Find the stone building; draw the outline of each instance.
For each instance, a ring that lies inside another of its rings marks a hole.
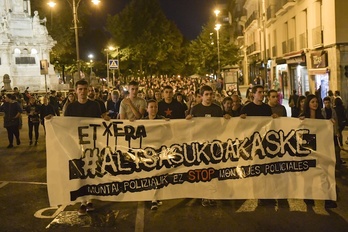
[[[240,47],[243,60],[239,65],[243,70],[245,84],[252,82],[257,76],[261,76],[265,84],[270,88],[280,88],[283,92],[286,99],[290,94],[295,88],[302,95],[307,91],[313,93],[318,89],[322,97],[326,96],[328,90],[340,90],[343,99],[348,100],[348,28],[346,24],[348,17],[346,10],[348,6],[348,1],[340,0],[235,0],[232,11],[233,19],[233,30],[235,30],[236,41]]]
[[[30,0],[0,0],[0,77],[0,85],[4,87],[3,76],[7,74],[10,77],[12,89],[15,86],[22,90],[27,88],[31,91],[45,90],[45,75],[40,75],[40,60],[46,60],[50,62],[49,53],[56,42],[48,34],[45,23],[47,19],[40,19],[37,10],[32,17],[31,12]],[[53,88],[58,85],[58,79],[54,72],[53,66],[49,65],[46,80],[48,88]]]

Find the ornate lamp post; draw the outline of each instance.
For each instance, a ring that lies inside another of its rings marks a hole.
[[[220,57],[220,46],[219,35],[219,31],[221,27],[221,24],[217,23],[216,25],[215,23],[215,28],[214,28],[217,32],[217,46],[218,64],[218,68],[217,73],[219,77],[220,75],[221,70]],[[220,12],[219,10],[215,10],[214,12],[216,16],[216,18],[217,18]]]
[[[52,13],[54,6],[55,8],[56,3],[53,1],[48,2],[47,4],[50,8],[50,14],[51,18],[50,23],[50,28],[52,31],[53,19],[53,13]]]
[[[90,72],[92,75],[93,68],[92,70],[93,66],[93,61],[94,55],[93,54],[89,54],[88,57],[90,60]]]

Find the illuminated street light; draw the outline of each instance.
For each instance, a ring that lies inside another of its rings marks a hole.
[[[218,64],[218,68],[217,73],[219,77],[220,75],[221,66],[220,63],[220,46],[219,35],[219,31],[221,27],[221,24],[217,23],[218,24],[215,24],[215,28],[214,28],[217,32],[217,46]],[[214,12],[216,16],[216,23],[217,21],[217,19],[220,12],[219,10],[215,10]]]
[[[48,2],[47,4],[50,8],[50,12],[51,16],[50,25],[51,30],[52,30],[53,20],[53,16],[52,12],[54,7],[55,7],[56,3],[53,1]]]
[[[94,55],[93,54],[89,54],[88,57],[90,60],[89,65],[90,63],[90,72],[91,74],[93,70],[92,69],[93,65],[93,61]]]
[[[214,29],[217,31],[217,45],[218,61],[218,75],[220,75],[220,46],[219,35],[219,31],[221,27],[221,24],[216,24]]]

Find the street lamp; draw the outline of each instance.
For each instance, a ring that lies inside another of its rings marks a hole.
[[[54,7],[55,7],[56,3],[53,1],[48,2],[47,4],[50,8],[51,19],[50,22],[50,28],[52,31],[53,20],[53,16],[52,12]]]
[[[220,61],[220,46],[219,35],[219,31],[221,27],[221,24],[216,24],[214,29],[217,31],[217,46],[218,62],[218,75],[220,75],[220,70],[221,66]]]
[[[219,31],[221,27],[221,24],[217,23],[216,25],[215,23],[215,28],[214,28],[217,32],[217,46],[218,64],[218,68],[217,73],[219,77],[220,75],[221,66],[220,63],[220,46],[219,35]],[[220,12],[219,10],[215,10],[214,12],[216,16],[216,22],[218,17],[218,16]]]
[[[75,39],[76,51],[76,55],[78,70],[78,75],[80,76],[81,65],[80,62],[79,46],[78,33],[78,27],[77,22],[78,20],[77,11],[79,7],[81,0],[77,0],[77,4],[75,0],[72,1],[73,16],[74,26],[73,28],[75,32]],[[96,5],[98,5],[100,2],[100,0],[91,0],[92,3]],[[69,3],[71,6],[71,2],[67,0]]]
[[[93,69],[92,71],[93,64],[93,60],[94,56],[93,54],[89,54],[88,57],[90,60],[90,73],[92,74]]]
[[[110,46],[107,48],[103,50],[106,51],[107,59],[107,85],[109,85],[110,79],[110,75],[109,68],[110,70],[109,57],[109,53],[115,50],[116,49],[112,46]]]

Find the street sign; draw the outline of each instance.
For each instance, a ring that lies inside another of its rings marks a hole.
[[[116,59],[110,59],[109,62],[109,69],[118,69],[119,63],[118,65],[118,60]]]
[[[45,75],[48,74],[48,62],[45,58],[45,60],[40,60],[40,73],[41,75]]]

